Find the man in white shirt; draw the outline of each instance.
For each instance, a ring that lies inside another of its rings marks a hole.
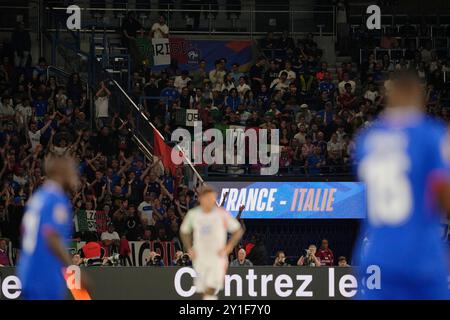
[[[333,133],[330,140],[327,144],[327,149],[329,157],[333,159],[341,159],[342,157],[342,145],[338,140],[338,135],[335,133]]]
[[[0,107],[0,119],[3,120],[13,119],[15,114],[15,111],[12,105],[12,99],[9,97],[3,97],[1,98]]]
[[[306,141],[307,130],[305,125],[301,124],[298,125],[299,131],[299,132],[294,135],[293,139],[297,140],[297,142],[301,145],[303,145]]]
[[[153,217],[153,207],[151,203],[151,198],[150,194],[146,194],[144,197],[144,201],[142,201],[139,205],[137,209],[140,215],[142,223],[148,226],[152,226],[155,225],[155,221]]]
[[[187,215],[184,219],[180,229],[180,234],[184,245],[193,260],[193,267],[197,274],[194,280],[197,292],[202,293],[204,300],[217,300],[216,293],[223,288],[224,284],[224,279],[228,264],[228,257],[243,235],[243,230],[239,222],[228,213],[225,209],[217,206],[216,201],[217,195],[214,189],[208,186],[204,186],[199,193],[199,206],[188,211]],[[227,242],[227,232],[232,234]]]
[[[239,84],[236,88],[241,98],[242,99],[243,99],[246,93],[246,92],[251,90],[250,86],[247,84],[244,77],[240,77],[239,80]]]
[[[287,80],[288,74],[285,72],[281,72],[279,76],[279,78],[273,80],[270,86],[271,89],[274,90],[279,90],[283,92],[281,93],[285,93],[288,90],[289,86],[289,81]]]
[[[168,38],[169,36],[169,28],[163,15],[160,15],[159,20],[159,21],[153,24],[151,28],[150,34],[151,38],[159,39],[164,38]]]
[[[365,92],[364,97],[364,98],[369,100],[373,103],[375,103],[376,99],[378,98],[379,94],[374,84],[372,82],[369,86],[368,90]]]
[[[103,80],[100,84],[100,89],[97,91],[94,104],[95,104],[95,115],[98,122],[98,125],[100,128],[107,124],[109,115],[109,98],[111,95],[111,93],[104,83]]]
[[[21,120],[23,123],[28,122],[31,118],[33,114],[33,111],[31,107],[30,102],[28,98],[26,98],[20,103],[19,101],[15,109],[21,118]]]
[[[353,94],[355,93],[356,85],[355,81],[351,80],[350,80],[348,72],[343,74],[343,79],[338,85],[339,94],[343,94],[345,91],[345,86],[348,82],[351,86],[351,93]]]
[[[31,149],[34,150],[37,145],[40,144],[40,139],[43,132],[45,132],[52,122],[55,116],[56,115],[52,115],[45,125],[41,129],[37,130],[37,124],[36,122],[32,122],[29,127],[28,134],[29,139],[31,144]]]
[[[102,240],[104,246],[111,246],[109,245],[119,246],[120,241],[120,237],[116,231],[114,225],[111,223],[108,224],[108,229],[101,234],[101,242]]]
[[[217,60],[215,63],[215,69],[211,70],[209,73],[209,80],[210,78],[212,90],[216,90],[220,91],[223,83],[224,83],[224,77],[226,73],[225,69],[224,71],[224,66],[221,60]]]
[[[174,84],[175,88],[181,93],[182,89],[187,86],[191,79],[188,75],[189,75],[188,71],[184,70],[181,73],[181,75],[175,77]]]
[[[285,69],[281,71],[280,70],[279,76],[280,78],[281,73],[286,72],[287,74],[287,80],[289,84],[295,82],[296,78],[296,73],[292,70],[292,66],[291,62],[287,61],[285,64]]]

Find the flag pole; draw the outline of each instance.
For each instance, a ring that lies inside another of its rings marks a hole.
[[[128,95],[117,82],[116,80],[112,79],[113,82],[125,96],[134,107],[149,124],[157,134],[161,137],[164,142],[165,138],[153,124],[151,121],[140,109]],[[195,168],[192,163],[190,159],[186,156],[184,152],[178,144],[174,145],[181,153],[184,159],[191,168],[192,169],[194,173],[202,184],[204,183],[204,180]]]

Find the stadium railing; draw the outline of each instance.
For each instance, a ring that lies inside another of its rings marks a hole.
[[[142,105],[127,94],[126,90],[115,80],[109,80],[109,86],[112,96],[109,101],[111,110],[114,113],[118,113],[120,118],[123,121],[127,121],[132,122],[132,127],[131,132],[136,143],[145,153],[151,160],[153,157],[153,129],[150,123],[149,115],[145,111]]]
[[[36,30],[31,24],[32,22],[29,15],[30,11],[36,7],[36,2],[30,1],[29,5],[16,5],[18,4],[10,5],[7,4],[2,1],[0,4],[0,31],[12,31],[17,23],[19,18],[24,24],[26,30],[31,31]]]
[[[226,34],[240,35],[253,37],[264,34],[269,31],[280,30],[285,30],[293,34],[320,33],[324,35],[335,35],[336,31],[335,24],[335,7],[331,5],[323,6],[307,6],[283,9],[276,5],[259,10],[255,4],[242,6],[238,9],[232,7],[208,5],[189,5],[189,9],[183,5],[179,6],[167,5],[154,8],[137,7],[125,3],[125,7],[81,7],[82,32],[89,32],[92,26],[103,29],[107,32],[116,33],[128,11],[136,11],[138,20],[148,29],[156,21],[159,14],[166,15],[171,34],[217,35]],[[46,6],[44,16],[48,26],[52,26],[52,20],[55,15],[60,16],[68,9],[63,6]]]

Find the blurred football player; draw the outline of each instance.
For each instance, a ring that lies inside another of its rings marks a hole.
[[[380,289],[365,289],[361,298],[370,299],[449,299],[447,253],[439,231],[442,213],[450,211],[450,151],[450,141],[446,125],[436,120],[427,118],[423,111],[424,103],[424,91],[416,75],[408,71],[399,71],[393,78],[389,89],[386,109],[376,122],[358,136],[356,146],[357,175],[367,186],[368,217],[365,221],[361,233],[361,246],[355,256],[364,272],[369,265],[376,265],[380,267],[381,285]]]
[[[69,157],[46,156],[45,163],[46,182],[32,195],[26,206],[22,225],[22,249],[18,267],[18,274],[22,284],[23,299],[36,300],[57,300],[64,299],[67,289],[66,283],[63,276],[63,268],[71,265],[72,261],[65,244],[66,239],[70,238],[72,219],[71,202],[66,194],[78,187],[78,176],[74,160]]]
[[[217,195],[214,189],[208,186],[204,186],[199,193],[199,206],[189,210],[181,226],[180,231],[181,236],[184,245],[193,260],[193,266],[197,274],[195,280],[195,284],[197,292],[203,294],[203,299],[208,300],[216,300],[218,292],[223,289],[224,279],[228,266],[228,257],[243,235],[243,230],[239,222],[224,209],[217,206],[216,201]],[[227,242],[227,233],[232,233],[230,238]]]

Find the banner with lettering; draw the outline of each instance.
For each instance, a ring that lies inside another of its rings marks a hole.
[[[91,231],[101,233],[107,229],[107,218],[106,214],[102,211],[92,210],[77,210],[75,213],[74,218],[75,232],[84,232]]]
[[[161,39],[152,39],[153,55],[153,65],[156,66],[166,66],[170,65],[171,61],[170,47],[169,40],[168,38],[163,38]]]
[[[149,39],[145,37],[140,37],[136,39],[136,45],[138,49],[140,56],[140,61],[145,65],[152,67],[159,67],[166,66],[170,65],[171,60],[170,49],[170,43],[168,38],[156,39]]]
[[[238,214],[239,206],[246,205],[241,218],[254,219],[362,219],[366,217],[366,193],[365,184],[358,182],[244,182],[234,182],[211,181],[209,183],[217,189],[219,197],[217,203],[222,203],[224,195],[229,193],[224,207],[234,215]]]
[[[240,65],[240,72],[248,71],[253,57],[253,44],[251,40],[201,40],[178,38],[149,39],[145,37],[136,38],[136,44],[140,54],[140,58],[142,62],[150,67],[155,71],[160,71],[170,64],[172,60],[176,60],[180,69],[189,70],[193,71],[197,69],[200,61],[205,59],[207,72],[214,69],[216,60],[226,57],[226,66],[229,70],[232,64],[236,62]]]
[[[160,254],[165,266],[171,266],[173,261],[175,258],[175,254],[177,250],[181,250],[181,243],[174,241],[130,241],[129,244],[130,250],[130,254],[125,260],[125,265],[132,266],[145,266],[149,259],[149,255],[151,251],[155,251],[156,253]]]

